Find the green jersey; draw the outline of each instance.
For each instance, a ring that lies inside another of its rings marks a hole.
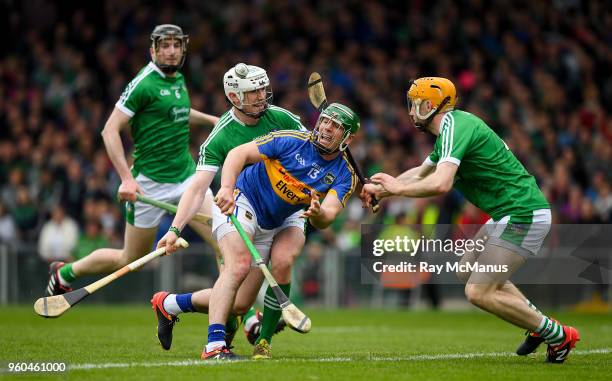
[[[487,213],[496,221],[507,215],[531,215],[534,210],[551,208],[537,185],[535,180],[512,153],[504,141],[479,118],[467,112],[455,110],[446,114],[441,121],[440,133],[436,140],[433,151],[425,162],[430,165],[434,165],[449,161],[459,166],[455,178],[454,186],[472,203]]]
[[[183,181],[195,172],[195,164],[189,150],[189,124],[190,102],[183,75],[177,72],[174,77],[167,76],[154,64],[150,61],[127,86],[115,106],[124,113],[130,117],[131,134],[134,142],[134,164],[132,170],[134,176],[140,173],[159,183],[179,183]]]
[[[283,108],[271,105],[269,109],[265,112],[256,125],[246,125],[235,116],[233,109],[223,114],[206,140],[201,146],[197,170],[204,170],[213,172],[217,172],[222,165],[227,155],[231,149],[274,131],[283,130],[306,130],[300,121],[299,117]]]

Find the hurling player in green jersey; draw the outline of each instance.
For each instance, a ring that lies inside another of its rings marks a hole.
[[[534,351],[543,342],[548,343],[547,362],[562,363],[580,338],[576,328],[563,325],[541,313],[508,279],[528,258],[537,254],[550,229],[551,219],[550,207],[535,181],[500,138],[477,116],[454,108],[457,100],[454,84],[446,78],[426,77],[412,82],[407,93],[411,117],[419,130],[431,133],[437,137],[433,151],[421,166],[408,170],[396,178],[384,173],[375,174],[371,179],[373,184],[365,185],[361,196],[368,207],[373,197],[380,198],[391,196],[426,197],[443,194],[454,188],[461,192],[469,201],[490,215],[491,219],[480,230],[475,238],[485,240],[484,251],[465,253],[460,264],[494,265],[508,271],[458,272],[458,277],[466,284],[465,293],[469,301],[476,306],[528,331],[527,339],[517,350],[517,354],[525,355]]]
[[[177,202],[194,177],[195,165],[189,150],[189,124],[214,125],[219,118],[190,109],[190,102],[184,79],[179,71],[185,61],[188,37],[177,25],[163,24],[155,27],[151,35],[150,61],[126,87],[105,125],[102,136],[108,154],[121,179],[118,196],[127,203],[127,220],[123,249],[101,248],[73,263],[55,262],[51,264],[50,278],[46,292],[50,296],[70,291],[70,283],[80,276],[112,272],[146,254],[152,248],[159,223],[165,212],[155,207],[136,201],[136,193],[167,202]],[[134,142],[133,167],[129,168],[119,132],[129,127]],[[196,231],[212,244],[211,227],[196,223],[190,223]],[[212,192],[208,204],[200,203],[198,209],[203,208],[204,213],[211,215]]]
[[[169,252],[173,252],[175,243],[182,229],[193,217],[205,199],[207,190],[216,174],[222,166],[229,152],[235,147],[277,130],[305,130],[298,116],[282,108],[271,104],[272,94],[269,79],[265,70],[256,66],[239,63],[224,74],[223,81],[225,94],[232,106],[220,119],[201,147],[194,180],[180,199],[177,212],[170,229],[158,243],[158,247],[166,247]],[[172,330],[178,314],[188,312],[208,312],[210,290],[201,290],[193,293],[177,294],[164,291],[156,293],[153,297],[152,303],[158,317],[158,337],[164,349],[169,349],[172,341]],[[285,220],[284,228],[275,235],[271,254],[273,263],[272,272],[279,283],[289,289],[292,263],[305,243],[304,223],[299,211]],[[250,332],[262,328],[251,306],[255,296],[246,294],[237,296],[233,311],[237,315],[244,314],[245,330],[249,331],[250,342],[257,339],[257,332]],[[237,327],[236,323],[228,321],[226,325],[226,341],[229,346]],[[250,284],[260,284],[260,279],[254,276],[245,281]],[[278,318],[269,324],[272,331],[277,328]],[[248,289],[256,294],[260,287]],[[263,318],[266,326],[265,314]]]

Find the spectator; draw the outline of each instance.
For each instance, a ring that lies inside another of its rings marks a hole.
[[[42,228],[38,244],[39,253],[42,259],[47,262],[60,261],[67,261],[72,260],[72,254],[77,242],[78,236],[78,227],[74,220],[66,216],[63,207],[58,205],[54,207],[51,213],[51,219],[44,224]]]
[[[38,211],[35,204],[30,197],[28,190],[24,185],[17,188],[16,195],[16,200],[15,207],[13,208],[11,213],[20,232],[22,241],[31,241],[35,239],[36,234],[38,231]]]
[[[85,224],[85,228],[84,232],[80,234],[78,242],[75,249],[73,258],[76,260],[80,259],[97,249],[107,247],[110,243],[108,239],[102,234],[102,225],[96,220],[88,220]]]
[[[16,225],[11,215],[7,211],[4,203],[0,200],[0,242],[14,243],[17,239],[17,234]]]

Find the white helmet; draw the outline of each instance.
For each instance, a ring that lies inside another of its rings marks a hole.
[[[237,108],[241,110],[245,104],[244,101],[244,93],[264,88],[267,88],[266,101],[266,106],[264,110],[256,115],[250,115],[258,118],[267,109],[272,99],[272,92],[270,89],[270,81],[265,70],[259,67],[251,65],[247,65],[243,63],[239,63],[227,71],[223,77],[224,91],[227,98],[231,102],[229,95],[231,93],[235,93],[240,101],[240,106],[233,105]]]

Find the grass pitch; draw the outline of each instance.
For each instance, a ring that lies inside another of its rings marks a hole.
[[[548,379],[608,379],[612,371],[612,319],[610,315],[589,315],[569,313],[554,313],[555,318],[578,327],[582,340],[564,365],[544,364],[544,344],[535,356],[525,358],[512,354],[523,338],[523,332],[489,315],[477,311],[461,312],[431,312],[364,310],[304,310],[312,317],[313,329],[309,334],[302,335],[288,329],[275,337],[273,343],[273,360],[224,363],[211,363],[198,360],[207,335],[207,316],[198,314],[183,314],[175,329],[173,348],[169,351],[162,350],[155,336],[156,320],[149,306],[95,306],[83,304],[78,306],[58,319],[44,319],[34,314],[31,306],[0,308],[0,364],[6,372],[7,362],[67,362],[69,370],[63,373],[43,374],[30,373],[18,375],[0,373],[0,378],[20,380],[30,379],[95,380],[237,380],[387,380],[420,379],[469,380],[482,379],[513,380]],[[249,356],[252,349],[243,335],[238,335],[234,343],[236,353]]]

